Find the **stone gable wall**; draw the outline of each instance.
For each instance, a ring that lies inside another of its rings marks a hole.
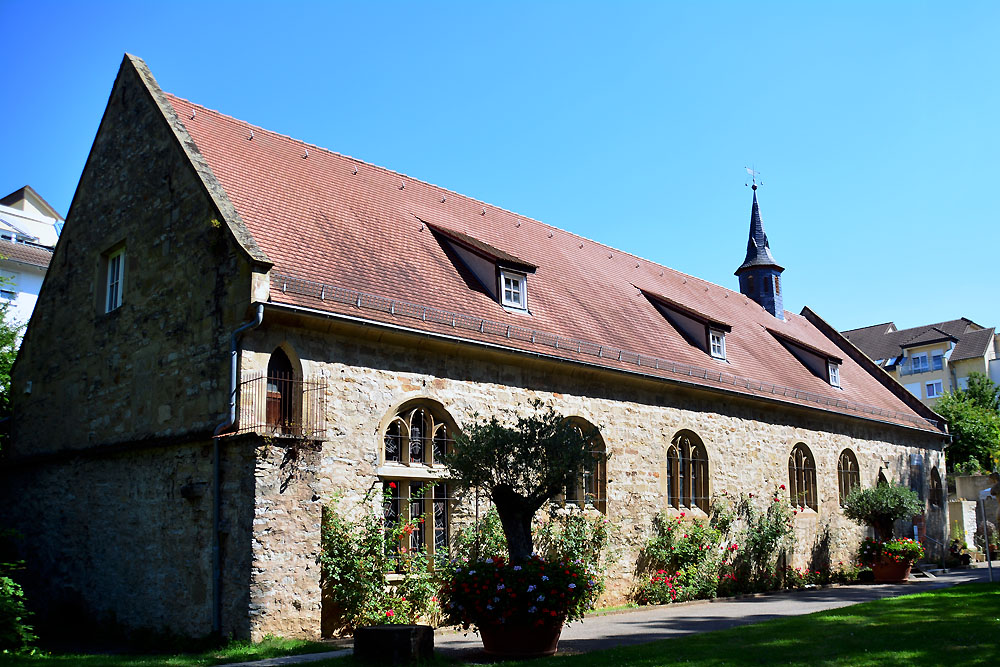
[[[621,603],[632,584],[637,554],[650,533],[651,517],[665,509],[665,458],[667,445],[680,429],[692,429],[703,441],[708,452],[711,494],[749,492],[768,498],[778,485],[788,483],[787,463],[791,447],[802,441],[812,450],[817,468],[819,511],[801,511],[794,520],[798,545],[791,565],[807,566],[813,549],[826,535],[833,564],[850,560],[863,530],[843,517],[838,500],[837,463],[841,451],[849,446],[858,458],[863,486],[874,485],[884,460],[889,462],[888,478],[908,483],[910,453],[923,454],[927,471],[934,464],[943,472],[944,462],[938,438],[895,427],[650,382],[605,372],[581,371],[568,366],[478,353],[469,348],[404,345],[369,331],[366,337],[317,333],[270,324],[266,315],[264,325],[246,338],[242,363],[244,369],[265,369],[270,352],[280,345],[297,353],[305,378],[326,378],[327,439],[280,491],[280,479],[288,479],[277,450],[258,459],[253,579],[250,600],[256,616],[252,632],[255,638],[271,632],[315,634],[320,626],[319,572],[317,568],[321,506],[337,495],[343,508],[358,503],[377,478],[383,419],[405,400],[420,397],[439,402],[461,427],[473,414],[490,415],[504,409],[523,410],[534,397],[553,404],[558,412],[582,417],[599,427],[608,451],[608,513],[620,539],[619,558],[611,567],[605,603]],[[469,499],[454,508],[454,524],[471,520]],[[929,534],[941,537],[941,521],[934,509],[927,517]]]
[[[12,453],[18,456],[208,431],[225,415],[228,389],[229,334],[247,315],[251,293],[251,274],[195,173],[146,86],[128,62],[121,69],[38,300],[34,319],[28,328],[12,378],[14,409]],[[104,252],[123,243],[126,255],[122,307],[105,314]]]

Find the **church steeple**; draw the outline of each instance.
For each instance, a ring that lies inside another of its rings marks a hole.
[[[736,270],[735,275],[739,278],[740,292],[752,299],[777,318],[784,320],[783,302],[781,294],[780,275],[784,270],[775,260],[771,253],[768,240],[763,226],[756,194],[757,184],[753,182],[753,198],[746,256],[741,266]]]

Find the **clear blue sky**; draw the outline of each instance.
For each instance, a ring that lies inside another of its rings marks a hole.
[[[759,200],[774,256],[784,267],[785,308],[798,311],[807,304],[840,330],[893,320],[902,328],[964,316],[986,326],[1000,326],[998,301],[1000,137],[1000,3],[859,2],[855,3],[483,3],[335,3],[53,2],[0,0],[0,25],[4,26],[0,195],[28,184],[66,214],[124,51],[144,57],[163,89],[235,117],[456,190],[735,289],[734,271],[744,257],[751,196],[743,166],[754,165],[764,176]]]

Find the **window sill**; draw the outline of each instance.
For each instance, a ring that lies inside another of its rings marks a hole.
[[[447,468],[439,464],[432,465],[422,464],[413,464],[411,465],[399,463],[392,462],[381,465],[377,468],[376,473],[379,477],[390,478],[401,478],[425,480],[438,480],[447,478]]]

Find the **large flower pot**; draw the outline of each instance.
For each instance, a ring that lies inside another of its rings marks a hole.
[[[501,624],[479,624],[478,629],[483,643],[484,651],[488,654],[502,657],[517,658],[529,658],[551,656],[556,652],[562,628],[562,619],[540,625],[534,624],[507,623]]]
[[[907,581],[911,570],[912,563],[908,561],[897,562],[884,559],[872,566],[874,577],[876,583],[897,583]]]

